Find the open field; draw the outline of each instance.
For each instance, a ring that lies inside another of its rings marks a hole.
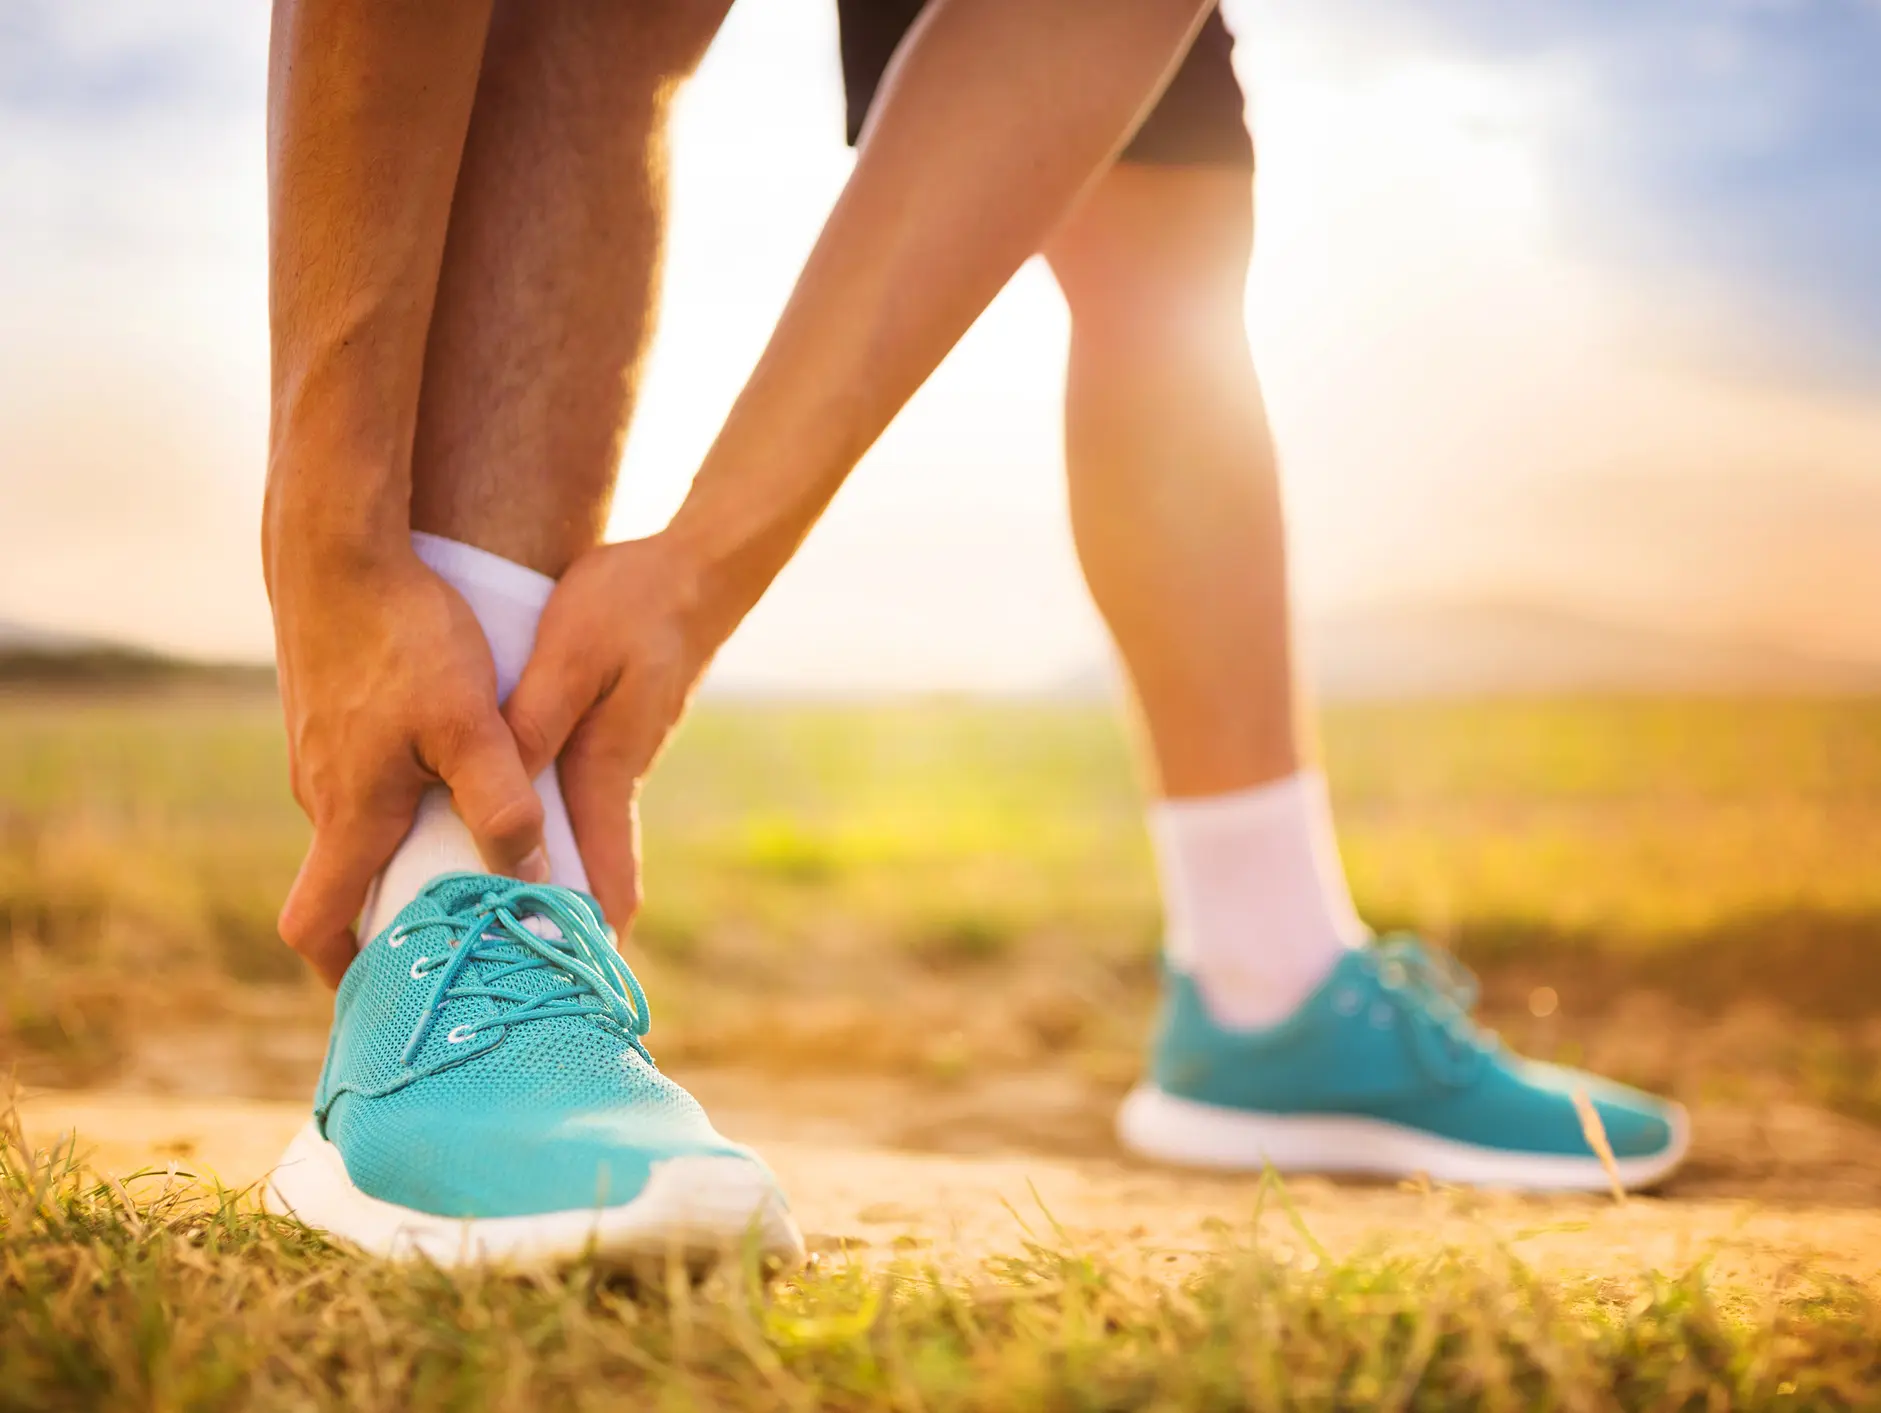
[[[1080,705],[705,706],[661,765],[646,802],[649,902],[629,950],[654,999],[653,1050],[734,1135],[760,1144],[789,1183],[819,1256],[814,1270],[762,1297],[730,1276],[693,1293],[629,1291],[582,1272],[552,1280],[399,1275],[355,1260],[155,1167],[252,1183],[297,1121],[321,1054],[326,1000],[273,938],[272,917],[306,836],[288,794],[274,702],[250,693],[0,700],[0,1055],[28,1085],[0,1189],[0,1407],[605,1407],[1870,1406],[1881,1394],[1881,896],[1881,703],[1846,701],[1440,703],[1339,708],[1325,718],[1324,742],[1356,893],[1374,923],[1425,929],[1483,971],[1488,1015],[1517,1046],[1673,1092],[1694,1107],[1698,1134],[1689,1166],[1654,1199],[1529,1201],[1299,1181],[1288,1187],[1158,1172],[1122,1160],[1109,1119],[1135,1068],[1154,987],[1157,908],[1124,737],[1108,711]],[[46,1153],[74,1129],[106,1182]]]
[[[1364,706],[1331,711],[1323,729],[1346,853],[1361,907],[1376,926],[1421,928],[1485,971],[1489,1010],[1521,1045],[1570,1059],[1580,1055],[1692,1099],[1801,1097],[1856,1116],[1881,1116],[1876,956],[1881,933],[1881,703],[1620,701]],[[649,896],[630,951],[654,993],[660,1054],[670,1065],[727,1067],[763,1056],[794,1074],[892,1074],[949,1084],[973,1073],[1059,1070],[1110,1090],[1129,1081],[1151,996],[1159,915],[1123,731],[1101,706],[938,703],[847,707],[707,704],[659,767],[645,803]],[[28,1082],[293,1097],[305,1092],[320,1048],[325,1003],[273,935],[273,918],[306,836],[288,793],[275,706],[265,696],[0,700],[0,939],[11,979],[0,1002],[0,1054],[19,1060]]]

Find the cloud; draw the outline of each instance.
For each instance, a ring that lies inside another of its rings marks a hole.
[[[1580,254],[1627,265],[1660,284],[1669,301],[1690,295],[1730,306],[1740,353],[1752,346],[1807,364],[1811,373],[1866,379],[1881,377],[1881,66],[1881,5],[1865,0],[1530,0],[1336,0],[1317,9],[1316,26],[1370,35],[1356,46],[1416,46],[1497,65],[1535,84],[1567,85],[1576,95],[1541,135],[1561,225]]]
[[[1296,575],[1305,609],[1508,592],[1671,628],[1698,626],[1881,659],[1869,546],[1880,531],[1881,404],[1860,380],[1881,364],[1881,262],[1876,262],[1876,8],[1828,1],[1227,0],[1253,84],[1262,137],[1261,244],[1250,310],[1289,477]],[[267,7],[249,0],[20,0],[0,5],[0,498],[14,519],[0,613],[212,652],[265,654],[269,637],[253,542],[267,421],[262,111]],[[1058,446],[1065,313],[1036,267],[1018,281],[895,426],[725,661],[748,680],[961,686],[1051,681],[1102,646],[1065,538]],[[616,532],[645,533],[670,513],[752,360],[847,169],[828,0],[742,0],[679,114],[667,312],[627,459]]]
[[[251,60],[258,38],[265,49],[266,7],[241,0],[188,0],[152,5],[109,0],[12,0],[0,14],[0,111],[11,120],[39,120],[106,128],[187,113],[228,115],[259,107],[266,72]]]
[[[254,544],[267,412],[262,117],[268,7],[236,0],[179,0],[161,5],[124,0],[18,0],[0,7],[0,502],[7,506],[13,548],[0,575],[0,605],[14,617],[201,652],[259,656],[267,647],[267,619]]]

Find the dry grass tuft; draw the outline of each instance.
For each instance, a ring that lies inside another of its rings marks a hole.
[[[1588,1291],[1551,1285],[1499,1246],[1334,1259],[1294,1217],[1299,1246],[1266,1245],[1231,1231],[1181,1279],[1147,1277],[1068,1248],[1060,1232],[966,1273],[904,1263],[874,1269],[832,1260],[767,1288],[736,1266],[695,1287],[680,1280],[641,1290],[581,1268],[550,1278],[391,1265],[356,1256],[232,1193],[167,1170],[116,1182],[91,1175],[68,1148],[32,1152],[9,1116],[0,1145],[0,1407],[11,1409],[576,1409],[1485,1408],[1846,1408],[1870,1406],[1881,1387],[1881,1311],[1860,1291],[1802,1277],[1748,1309],[1711,1291],[1702,1263],[1673,1280],[1649,1276]],[[1284,1190],[1269,1182],[1262,1195],[1285,1205]]]

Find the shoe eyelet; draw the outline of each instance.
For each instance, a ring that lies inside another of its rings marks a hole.
[[[1395,1022],[1397,1013],[1395,1008],[1388,1002],[1381,1000],[1373,1005],[1370,1015],[1370,1023],[1377,1029],[1389,1029]]]
[[[1357,1015],[1364,1005],[1358,992],[1350,988],[1343,988],[1334,994],[1332,1002],[1334,1010],[1342,1016],[1351,1017]]]
[[[468,1026],[460,1025],[453,1028],[447,1035],[446,1039],[448,1044],[456,1045],[469,1041],[473,1036]]]
[[[410,977],[415,980],[423,979],[428,973],[430,969],[430,959],[421,956],[412,963],[409,972]]]
[[[387,939],[387,945],[389,949],[396,949],[402,947],[408,938],[403,934],[395,934]]]

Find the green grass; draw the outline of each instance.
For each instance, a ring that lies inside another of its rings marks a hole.
[[[1871,1406],[1881,1366],[1881,1311],[1860,1291],[1796,1277],[1786,1287],[1751,1293],[1713,1290],[1702,1262],[1674,1279],[1650,1275],[1567,1283],[1541,1278],[1505,1247],[1381,1249],[1338,1259],[1295,1218],[1286,1244],[1263,1235],[1291,1210],[1278,1184],[1262,1185],[1246,1226],[1171,1276],[1148,1275],[1045,1236],[969,1271],[831,1260],[768,1287],[736,1263],[697,1290],[678,1277],[641,1289],[583,1267],[561,1275],[455,1274],[358,1258],[290,1222],[261,1215],[243,1196],[163,1174],[99,1181],[63,1151],[30,1153],[15,1128],[0,1149],[0,1409],[159,1409],[1034,1409],[1421,1408],[1827,1409]]]
[[[923,702],[856,706],[705,704],[687,724],[650,784],[645,805],[648,901],[635,933],[636,960],[654,984],[662,1053],[679,1060],[740,1061],[756,1036],[803,1064],[945,1073],[965,1046],[988,1064],[1030,1065],[1075,1050],[1093,1074],[1126,1075],[1141,1032],[1160,920],[1129,749],[1115,714],[1098,705]],[[1834,1033],[1796,1041],[1821,1093],[1855,1113],[1881,1104],[1865,1077],[1881,1039],[1850,1030],[1875,1010],[1881,923],[1881,703],[1870,701],[1621,701],[1370,704],[1327,712],[1322,738],[1359,905],[1376,925],[1424,930],[1488,971],[1492,1004],[1518,1007],[1532,984],[1556,985],[1570,1026],[1644,985],[1708,1014],[1752,996],[1830,1025]],[[307,835],[286,788],[283,737],[271,697],[225,694],[0,698],[0,946],[18,983],[0,996],[0,1045],[41,1082],[106,1083],[132,1061],[149,1025],[224,1025],[265,991],[316,1026],[321,1003],[272,926]],[[883,995],[906,1001],[888,1025]]]
[[[1667,943],[1763,915],[1881,915],[1881,704],[1870,702],[1593,701],[1346,706],[1326,714],[1323,734],[1353,886],[1370,915],[1442,931],[1602,936],[1625,947]],[[649,895],[642,931],[678,951],[705,931],[758,926],[782,943],[843,930],[918,941],[971,926],[1015,935],[1076,928],[1094,945],[1146,946],[1157,918],[1137,788],[1115,714],[1099,706],[937,703],[845,707],[706,704],[688,723],[650,785],[646,805]],[[293,974],[272,943],[272,918],[307,838],[288,792],[277,708],[264,696],[0,700],[0,934],[93,951],[127,928],[145,957],[201,951],[256,977]]]

